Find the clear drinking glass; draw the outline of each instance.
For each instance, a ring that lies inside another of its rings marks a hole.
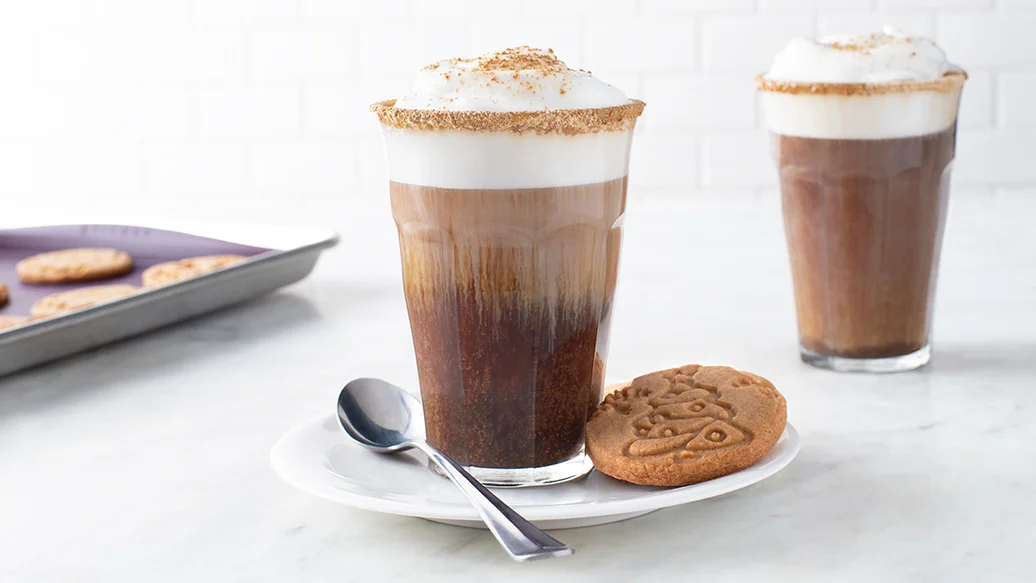
[[[391,101],[373,106],[381,118],[389,168],[392,213],[398,229],[405,293],[417,361],[428,440],[488,485],[509,486],[555,483],[583,475],[591,468],[584,451],[584,425],[600,396],[621,243],[630,145],[634,121],[644,104],[585,111],[606,118],[605,111],[626,108],[628,120],[618,127],[605,126],[601,131],[574,134],[487,130],[484,116],[477,127],[445,131],[427,120],[431,116],[449,128],[464,127],[462,113],[444,111],[421,112],[421,122],[412,124],[391,115]],[[504,125],[513,113],[491,113]]]
[[[890,372],[908,370],[922,366],[930,360],[930,332],[940,251],[947,208],[952,164],[955,153],[957,109],[965,75],[959,71],[936,81],[879,85],[797,84],[760,82],[780,182],[783,213],[793,279],[802,359],[815,366],[841,371]]]

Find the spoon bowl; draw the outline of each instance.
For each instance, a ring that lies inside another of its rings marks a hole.
[[[413,441],[425,439],[422,405],[415,397],[403,390],[383,380],[371,378],[361,378],[349,382],[340,393],[337,406],[339,422],[345,432],[361,445],[383,453],[393,453],[415,447]]]

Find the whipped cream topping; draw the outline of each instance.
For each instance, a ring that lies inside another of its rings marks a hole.
[[[841,34],[822,37],[817,39],[803,38],[794,39],[775,57],[772,67],[764,77],[771,80],[822,83],[881,83],[935,80],[960,69],[949,63],[945,54],[931,39],[906,35],[887,25],[881,33],[863,34]]]
[[[571,69],[556,57],[550,49],[544,50],[523,46],[482,55],[471,59],[450,59],[429,65],[418,73],[411,91],[396,100],[395,108],[425,110],[510,112],[571,109],[602,108],[629,104],[630,101],[623,91],[592,76],[590,72]]]
[[[643,110],[644,103],[630,99],[620,90],[592,76],[589,72],[571,69],[550,51],[523,46],[467,59],[451,59],[435,63],[418,72],[412,91],[394,101],[375,104],[371,107],[381,120],[390,180],[406,184],[459,189],[504,189],[561,187],[602,182],[627,176],[634,123]]]

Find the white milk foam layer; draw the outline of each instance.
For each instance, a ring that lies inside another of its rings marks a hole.
[[[803,94],[764,92],[762,96],[768,129],[774,133],[791,136],[825,139],[888,139],[931,134],[945,130],[953,125],[956,119],[960,94],[959,89],[951,92],[923,91],[876,94],[869,95]]]
[[[507,132],[434,131],[406,130],[383,126],[383,138],[387,155],[389,180],[416,185],[461,189],[498,189],[558,187],[602,182],[626,176],[632,131],[617,131],[567,136],[555,134],[516,134]]]
[[[620,90],[582,71],[570,69],[550,52],[528,47],[520,47],[496,53],[492,53],[471,59],[452,59],[433,64],[418,73],[411,91],[397,100],[395,107],[406,109],[461,111],[533,111],[549,109],[577,109],[611,107],[629,103],[628,97]]]
[[[417,185],[463,189],[500,189],[557,187],[601,182],[623,177],[627,174],[632,131],[604,131],[596,133],[571,135],[482,131],[404,130],[383,125],[383,137],[387,155],[390,180]],[[599,108],[625,105],[631,102],[622,91],[582,71],[570,69],[550,52],[527,47],[519,47],[470,59],[453,59],[434,64],[419,72],[411,92],[398,99],[394,106],[403,109],[507,112]]]
[[[833,139],[884,139],[936,133],[952,126],[956,120],[960,89],[951,91],[925,90],[852,94],[822,93],[813,94],[772,91],[763,91],[767,125],[772,132],[794,136]],[[798,38],[792,41],[775,57],[773,66],[765,76],[767,80],[825,84],[863,83],[867,84],[902,83],[937,80],[960,69],[947,61],[944,52],[928,38],[907,36],[887,26],[882,33],[859,35],[834,35],[817,39]]]

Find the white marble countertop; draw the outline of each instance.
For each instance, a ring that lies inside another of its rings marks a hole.
[[[563,579],[567,581],[1032,581],[1036,576],[1036,241],[1032,228],[1036,196],[1012,197],[957,197],[951,207],[936,310],[933,363],[923,371],[887,376],[843,375],[813,369],[798,361],[790,282],[777,203],[773,197],[691,198],[631,203],[609,367],[612,380],[686,362],[727,363],[768,376],[788,397],[789,417],[803,436],[800,457],[774,478],[736,493],[607,526],[564,531],[558,536],[578,549],[573,557],[530,564],[511,563],[487,532],[353,510],[304,494],[282,483],[269,467],[268,449],[285,430],[321,411],[329,412],[340,385],[351,377],[373,374],[416,387],[416,373],[399,279],[394,232],[385,200],[339,220],[344,240],[303,283],[244,306],[0,380],[0,582],[71,581],[515,581]]]

